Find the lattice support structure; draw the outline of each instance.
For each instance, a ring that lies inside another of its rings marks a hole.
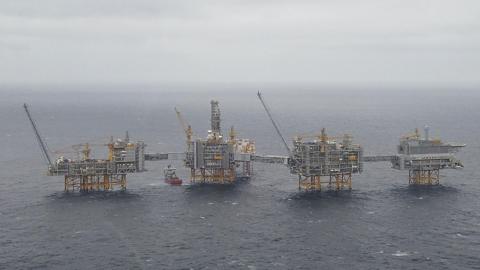
[[[235,182],[236,178],[236,174],[235,169],[206,169],[200,168],[202,169],[191,169],[191,183],[194,184],[231,184]]]
[[[303,177],[299,175],[299,191],[322,191],[322,185],[326,185],[328,190],[333,190],[338,191],[346,189],[351,190],[352,188],[352,173],[339,173],[337,174],[332,174],[328,176],[328,181],[323,181],[320,175],[318,175]]]
[[[440,176],[439,171],[439,169],[413,169],[409,170],[409,184],[412,185],[439,185]]]
[[[65,175],[64,179],[65,191],[68,192],[77,190],[82,192],[97,191],[111,191],[115,189],[115,187],[120,187],[120,190],[126,190],[127,179],[126,178],[126,174],[106,174],[102,175],[75,175],[73,176],[69,175]]]
[[[252,174],[252,166],[251,161],[246,161],[242,162],[242,175],[245,177],[250,177]]]
[[[333,189],[337,191],[345,189],[351,190],[352,188],[352,174],[350,173],[342,173],[338,174],[330,175],[329,180],[329,189]]]
[[[310,176],[302,177],[300,174],[299,177],[299,190],[310,191],[321,191],[321,180],[320,176]]]

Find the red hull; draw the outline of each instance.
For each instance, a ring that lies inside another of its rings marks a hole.
[[[178,179],[165,179],[165,182],[168,184],[176,186],[182,185],[182,180],[177,178]]]

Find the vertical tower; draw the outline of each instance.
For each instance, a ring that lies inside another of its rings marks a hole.
[[[211,100],[211,128],[206,139],[199,139],[189,142],[189,147],[187,147],[186,160],[185,165],[191,169],[191,182],[194,183],[221,184],[230,184],[235,182],[236,178],[236,166],[233,145],[225,141],[221,133],[220,118],[220,111],[218,101]]]
[[[211,129],[212,133],[216,134],[221,135],[220,116],[219,102],[214,100],[212,100],[211,103]]]
[[[191,170],[191,183],[218,184],[233,184],[239,178],[249,178],[251,175],[251,155],[255,153],[255,145],[253,140],[240,140],[236,138],[236,133],[233,127],[231,128],[227,138],[224,138],[221,131],[221,117],[218,101],[211,100],[211,129],[208,130],[208,134],[206,139],[197,139],[188,141],[185,162],[185,166]],[[241,174],[237,174],[237,168],[242,168]]]

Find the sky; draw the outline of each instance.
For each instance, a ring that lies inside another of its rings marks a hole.
[[[185,83],[208,82],[231,83],[235,82],[254,83],[272,82],[279,83],[359,84],[480,85],[480,0],[304,0],[56,0],[0,0],[0,83],[57,83],[152,83],[181,82]]]

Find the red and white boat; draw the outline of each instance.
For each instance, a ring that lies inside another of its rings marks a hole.
[[[177,185],[182,185],[182,179],[178,178],[178,177],[176,174],[176,168],[175,168],[170,165],[168,165],[167,168],[164,169],[164,179],[165,183],[172,185],[179,186]]]

